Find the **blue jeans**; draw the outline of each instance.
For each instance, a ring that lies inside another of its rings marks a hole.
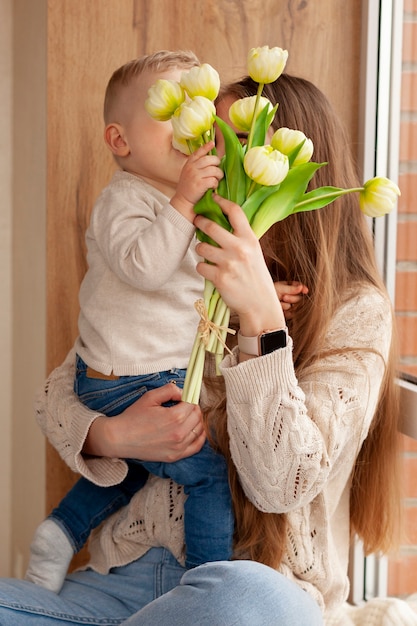
[[[323,618],[317,603],[295,583],[269,567],[250,561],[235,561],[211,563],[186,571],[166,549],[154,547],[141,558],[125,566],[113,569],[105,576],[89,570],[69,575],[59,595],[27,581],[0,578],[0,626],[112,626],[121,624],[131,626],[323,626]]]
[[[186,547],[186,567],[193,567],[209,561],[227,560],[231,558],[234,527],[234,522],[226,461],[223,456],[216,453],[206,441],[199,453],[174,463],[141,462],[133,460],[128,461],[129,472],[121,484],[110,487],[100,487],[83,478],[78,481],[49,516],[57,523],[67,535],[75,551],[79,551],[86,541],[91,531],[110,515],[129,502],[136,491],[143,487],[149,473],[165,478],[169,478],[182,485],[187,496],[184,513],[184,527]],[[87,365],[77,356],[75,391],[86,406],[110,416],[119,413],[149,390],[173,380],[180,386],[184,384],[185,370],[175,370],[143,376],[121,377],[116,380],[104,380],[87,376]]]

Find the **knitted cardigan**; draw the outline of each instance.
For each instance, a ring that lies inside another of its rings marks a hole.
[[[311,594],[325,611],[341,608],[347,597],[349,585],[347,574],[349,543],[349,492],[352,469],[362,443],[367,435],[375,410],[390,344],[392,325],[391,305],[386,296],[368,286],[349,298],[335,314],[326,338],[326,347],[330,350],[349,347],[353,349],[325,357],[306,370],[298,381],[293,366],[291,337],[287,347],[261,357],[238,363],[236,349],[224,359],[221,369],[226,383],[228,424],[231,452],[244,490],[250,501],[262,511],[288,514],[288,531],[285,555],[279,570]],[[182,488],[169,480],[150,476],[144,488],[133,497],[129,505],[112,515],[92,535],[89,547],[91,556],[90,567],[102,573],[137,559],[152,546],[166,546],[181,563],[184,556],[183,514],[184,496]],[[120,459],[84,457],[82,453],[83,444],[90,425],[97,415],[81,405],[72,391],[75,352],[71,351],[63,364],[52,373],[36,401],[37,418],[41,428],[69,467],[97,484],[107,486],[119,483],[127,473],[126,463]],[[207,392],[203,390],[201,405],[208,404]]]

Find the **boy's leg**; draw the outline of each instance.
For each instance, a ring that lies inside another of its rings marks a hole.
[[[48,518],[54,520],[66,534],[73,548],[74,553],[78,552],[85,544],[92,530],[112,514],[127,504],[135,493],[145,485],[149,474],[140,463],[129,462],[127,475],[123,482],[117,485],[106,487],[97,486],[84,478],[80,478],[51,513]]]
[[[77,625],[106,626],[121,624],[130,616],[164,593],[178,585],[185,570],[168,551],[162,548],[152,548],[141,558],[125,566],[112,568],[108,574],[99,574],[91,570],[74,572],[67,577],[59,594],[52,593],[41,587],[22,580],[0,578],[0,626],[73,626]]]
[[[184,516],[184,527],[186,547],[186,566],[190,568],[211,561],[229,560],[232,554],[234,525],[233,512],[226,460],[223,456],[215,452],[206,441],[200,452],[190,457],[181,460],[175,463],[143,463],[144,467],[151,473],[164,478],[170,478],[179,484],[184,485],[184,490],[188,497],[185,503]]]
[[[72,558],[84,545],[93,529],[119,508],[128,504],[133,494],[144,486],[149,473],[139,464],[131,462],[125,480],[119,485],[107,487],[100,487],[83,478],[79,479],[59,504],[36,530],[30,549],[31,555],[25,578],[50,590],[58,593],[62,585]]]
[[[142,488],[148,478],[148,472],[138,463],[132,461],[129,465],[128,473],[124,481],[119,485],[108,487],[100,487],[82,478],[73,487],[45,521],[38,527],[31,545],[31,555],[25,579],[43,586],[51,591],[58,592],[61,587],[73,555],[83,547],[92,529],[96,527],[111,514],[128,503],[135,492]],[[123,410],[147,391],[142,377],[122,377],[118,380],[107,380],[88,376],[88,366],[77,356],[74,388],[83,403],[90,408],[112,415]]]
[[[101,487],[81,478],[42,524],[37,529],[31,545],[31,554],[26,579],[57,593],[61,587],[73,555],[82,548],[89,536],[90,532],[109,516],[123,506],[127,505],[134,493],[143,487],[149,474],[139,462],[131,459],[127,476],[119,486]],[[74,389],[82,402],[91,409],[103,412],[109,416],[117,415],[139,398],[148,390],[163,385],[173,379],[182,387],[185,376],[185,370],[175,370],[143,376],[124,376],[117,379],[105,379],[89,374],[89,369],[82,359],[77,355]]]

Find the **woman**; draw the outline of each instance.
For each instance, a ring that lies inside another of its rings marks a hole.
[[[210,563],[185,572],[180,563],[183,555],[183,492],[175,483],[152,477],[126,508],[108,519],[90,541],[91,569],[69,576],[59,596],[24,581],[2,581],[0,585],[0,622],[6,626],[22,624],[170,624],[309,625],[320,624],[345,601],[348,593],[347,564],[351,531],[360,534],[366,551],[390,548],[399,511],[396,441],[398,411],[394,379],[394,351],[392,311],[374,260],[371,237],[355,196],[349,195],[320,211],[297,214],[275,225],[259,244],[238,205],[216,198],[233,226],[232,234],[199,215],[194,224],[218,243],[218,248],[202,242],[197,251],[211,263],[199,263],[196,271],[213,281],[228,305],[238,314],[242,341],[222,363],[222,381],[207,378],[201,401],[203,418],[228,461],[236,519],[235,558],[232,562]],[[73,357],[71,353],[64,364],[53,372],[37,408],[40,425],[68,464],[91,480],[107,486],[123,479],[126,469],[123,457],[161,460],[180,458],[198,450],[205,438],[198,408],[182,403],[166,409],[161,403],[180,396],[170,386],[148,393],[124,413],[109,420],[80,406],[72,393]],[[265,95],[279,104],[275,125],[301,129],[315,143],[315,160],[330,163],[317,172],[313,184],[355,187],[357,183],[342,130],[327,100],[310,82],[284,75],[265,89]],[[273,283],[280,280],[298,281],[308,287],[308,296],[291,309],[285,348],[280,342],[271,353],[258,356],[244,338],[255,338],[267,330],[276,330],[281,339],[286,320]],[[255,94],[256,85],[246,79],[224,90],[217,111],[226,121],[229,104],[238,97]],[[76,429],[71,418],[77,414]]]

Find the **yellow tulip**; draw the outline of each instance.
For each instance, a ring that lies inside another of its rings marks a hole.
[[[288,157],[280,152],[274,149],[269,145],[264,146],[257,146],[249,149],[244,158],[244,168],[246,173],[252,180],[261,185],[270,186],[276,185],[282,182],[285,178],[289,169],[289,164]]]
[[[177,137],[174,133],[172,140],[172,144],[175,149],[184,154],[188,156],[192,153],[193,150],[192,145],[189,144],[186,139],[181,138]]]
[[[292,163],[293,166],[310,161],[314,149],[312,141],[306,137],[302,131],[290,129],[286,127],[282,127],[275,132],[271,140],[271,144],[273,148],[289,156],[292,151],[304,141],[305,142]]]
[[[220,87],[220,78],[218,72],[210,65],[206,63],[192,68],[187,72],[182,73],[180,81],[181,86],[191,98],[198,96],[203,96],[213,101],[218,95]]]
[[[249,96],[237,100],[232,104],[229,110],[229,117],[233,125],[240,131],[249,132],[250,130],[254,114],[255,104],[258,96]],[[273,107],[270,101],[265,97],[260,97],[257,111],[256,119],[264,108],[268,106],[268,111],[271,111]]]
[[[161,121],[166,121],[170,119],[176,110],[185,100],[185,93],[179,83],[173,80],[159,79],[148,89],[148,97],[145,103],[145,107],[148,113],[155,119]]]
[[[369,217],[380,217],[390,212],[394,207],[398,197],[401,193],[397,185],[392,181],[384,177],[376,177],[367,181],[360,192],[359,201],[362,212]]]
[[[180,140],[183,139],[197,139],[203,135],[212,128],[214,122],[216,111],[215,107],[212,101],[202,96],[197,96],[188,102],[183,102],[177,110],[172,118],[172,123],[175,137]]]
[[[270,48],[266,46],[251,49],[248,55],[248,73],[253,80],[261,84],[267,84],[273,82],[282,74],[286,64],[288,56],[288,51],[277,47]]]

